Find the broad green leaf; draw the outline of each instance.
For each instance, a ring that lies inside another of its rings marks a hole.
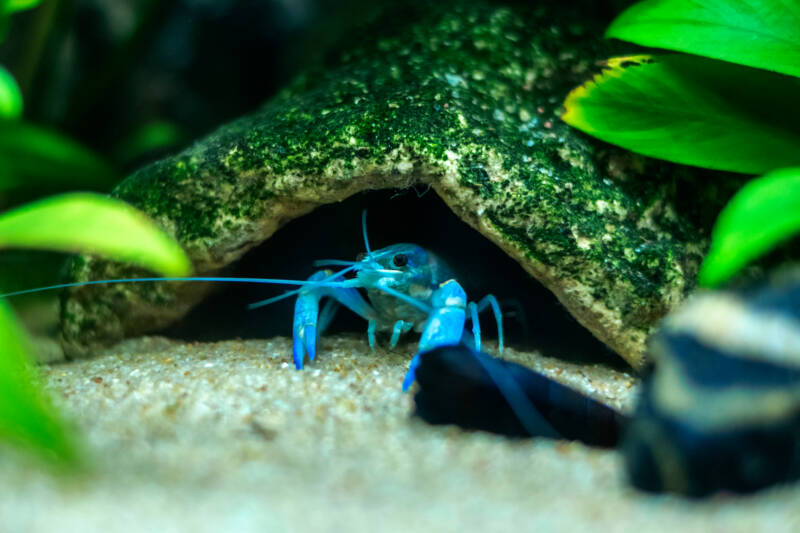
[[[607,36],[629,41],[642,45],[685,52],[796,76],[800,76],[800,0],[646,0],[631,7],[620,15],[607,30]]]
[[[643,154],[675,162],[716,169],[757,174],[778,168],[800,165],[800,106],[797,101],[800,90],[800,79],[695,56],[670,54],[661,56],[632,56],[609,60],[607,69],[570,93],[565,102],[565,111],[562,117],[569,124],[601,139]]]
[[[186,276],[191,270],[191,263],[179,245],[168,236],[142,213],[122,201],[90,193],[71,193],[52,197],[32,203],[0,215],[0,248],[29,248],[97,254],[117,261],[134,263],[168,276]]]
[[[22,114],[22,97],[20,89],[17,83],[11,74],[4,67],[0,66],[0,119],[16,119]]]
[[[23,122],[6,122],[0,124],[0,190],[8,190],[21,187],[40,187],[45,186],[65,188],[87,188],[107,190],[118,180],[118,176],[103,160],[86,148],[64,136],[44,128]]]
[[[7,303],[0,298],[0,338],[2,342],[0,349],[0,439],[9,441],[27,448],[33,448],[47,457],[67,463],[74,463],[78,458],[76,446],[51,402],[41,390],[38,379],[30,366],[29,359],[30,348],[28,338],[16,320]]]
[[[39,5],[42,0],[5,0],[3,7],[7,13],[11,13],[24,10],[33,8]]]
[[[748,263],[758,258],[782,242],[800,232],[800,167],[777,170],[751,181],[734,196],[720,214],[713,230],[710,250],[702,265],[699,275],[700,285],[715,286],[727,280]]]

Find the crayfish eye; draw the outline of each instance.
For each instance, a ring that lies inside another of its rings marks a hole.
[[[394,267],[405,267],[408,263],[408,257],[404,254],[400,253],[393,256],[392,263]]]

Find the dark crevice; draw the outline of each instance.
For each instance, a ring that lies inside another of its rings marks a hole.
[[[225,270],[224,275],[235,276],[305,279],[313,273],[315,259],[352,259],[365,250],[361,234],[361,210],[367,208],[370,245],[375,249],[401,242],[416,243],[434,252],[448,263],[471,300],[477,301],[486,294],[493,293],[505,309],[506,344],[517,349],[537,349],[548,355],[574,361],[604,363],[625,368],[625,363],[578,323],[550,292],[523,270],[520,265],[492,243],[459,219],[433,191],[407,189],[359,193],[340,203],[327,205],[288,223],[271,238]],[[212,341],[234,338],[263,338],[291,335],[294,298],[288,299],[258,310],[248,311],[246,304],[283,293],[287,287],[244,284],[219,285],[216,291],[178,323],[162,332],[168,336],[187,340]],[[340,310],[327,333],[347,331],[363,333],[366,342],[366,322],[346,310]],[[482,328],[487,338],[497,338],[491,312],[482,315]]]

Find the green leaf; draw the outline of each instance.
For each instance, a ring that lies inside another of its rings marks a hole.
[[[778,168],[800,165],[800,106],[796,103],[800,90],[800,79],[703,58],[676,54],[660,56],[632,56],[609,60],[607,69],[570,93],[566,99],[563,120],[575,127],[606,141],[646,155],[681,163],[716,169],[757,174]]]
[[[167,276],[183,276],[191,272],[191,263],[179,245],[162,231],[142,213],[122,201],[90,193],[74,193],[55,196],[32,203],[0,215],[0,248],[32,248],[97,254],[117,261],[134,263]]]
[[[55,132],[24,122],[0,122],[0,191],[26,187],[88,188],[102,190],[108,190],[118,179],[117,174],[99,157],[83,146]]]
[[[21,115],[23,106],[22,101],[22,97],[20,89],[17,83],[11,74],[4,67],[0,66],[0,119],[16,119]]]
[[[74,442],[47,396],[42,392],[38,380],[29,363],[30,346],[28,338],[16,320],[7,303],[0,298],[0,337],[2,344],[0,351],[0,438],[37,451],[46,457],[69,464],[75,464],[79,457],[77,449]]]
[[[796,76],[800,76],[800,2],[793,0],[647,0],[634,5],[624,12],[611,24],[605,35],[647,46],[681,51]]]
[[[4,7],[6,13],[11,13],[24,10],[33,8],[39,5],[42,0],[5,0],[3,7]]]
[[[751,181],[734,196],[720,214],[713,230],[710,250],[701,267],[698,280],[702,286],[717,286],[730,278],[749,262],[753,261],[800,231],[800,167],[777,170]]]

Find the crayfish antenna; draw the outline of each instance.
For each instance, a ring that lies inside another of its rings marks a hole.
[[[329,285],[322,285],[320,284],[333,282],[338,277],[357,268],[358,264],[356,264],[349,262],[350,266],[342,270],[336,272],[321,280],[306,281],[304,286],[294,290],[288,291],[280,295],[267,299],[255,302],[248,305],[248,310],[264,307],[276,302],[293,296],[299,294],[301,290],[307,286],[331,286]],[[340,287],[345,285],[336,285]]]
[[[304,281],[284,279],[260,278],[211,277],[210,277],[147,277],[139,278],[96,280],[58,284],[0,294],[0,298],[16,296],[66,288],[93,285],[121,283],[166,282],[216,282],[287,285],[306,286],[317,286],[337,288],[355,286],[349,280],[339,281],[326,280],[314,281]],[[336,273],[337,276],[348,269]]]
[[[315,267],[326,266],[350,266],[355,265],[360,263],[357,261],[351,261],[335,259],[319,259],[321,260],[316,260],[312,263]]]
[[[368,258],[371,259],[372,257],[372,252],[369,245],[367,229],[367,209],[362,210],[362,233],[366,251]]]
[[[526,431],[531,435],[537,435],[557,439],[561,436],[539,411],[526,395],[524,390],[511,373],[501,365],[496,364],[497,359],[484,360],[477,352],[472,352],[473,356],[483,368],[502,395]]]

